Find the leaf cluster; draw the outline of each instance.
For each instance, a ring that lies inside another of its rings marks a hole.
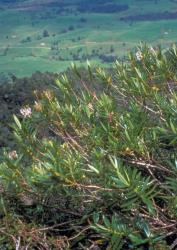
[[[75,80],[65,74],[57,80],[54,90],[45,90],[38,94],[30,117],[25,118],[14,116],[14,135],[18,143],[17,153],[18,157],[9,157],[9,152],[5,153],[0,170],[0,175],[2,188],[1,199],[1,216],[6,216],[10,213],[18,218],[22,217],[23,221],[31,219],[37,226],[41,225],[57,227],[56,235],[61,237],[59,223],[66,223],[70,224],[70,229],[62,235],[67,239],[67,249],[86,249],[86,247],[111,250],[126,249],[168,249],[168,244],[172,244],[177,234],[177,183],[177,161],[176,157],[177,149],[177,96],[176,92],[177,74],[176,66],[177,60],[177,50],[175,46],[164,51],[160,48],[150,48],[145,45],[141,45],[136,49],[141,55],[141,60],[136,53],[131,53],[127,63],[116,62],[114,67],[110,72],[100,68],[94,68],[88,63],[88,75],[87,80],[75,65],[72,66]],[[22,206],[26,208],[21,215]],[[70,223],[74,218],[74,222]]]

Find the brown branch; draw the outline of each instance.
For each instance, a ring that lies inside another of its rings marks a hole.
[[[81,235],[81,234],[90,229],[90,226],[88,226],[82,230],[76,235],[68,239],[70,241],[74,240],[75,239]]]
[[[157,169],[161,171],[168,172],[166,173],[173,174],[173,171],[170,170],[160,165],[157,166],[157,165],[152,164],[141,161],[135,160],[130,160],[124,159],[124,161],[125,161],[132,164],[148,168]]]

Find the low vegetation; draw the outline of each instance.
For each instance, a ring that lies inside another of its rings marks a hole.
[[[88,62],[87,76],[73,64],[73,76],[65,74],[58,78],[55,85],[43,91],[38,91],[34,105],[21,107],[19,114],[14,114],[14,122],[13,129],[16,142],[13,148],[5,149],[0,168],[0,182],[1,186],[0,211],[1,220],[0,235],[0,244],[3,249],[59,249],[63,250],[80,249],[98,250],[145,249],[175,249],[177,233],[177,164],[176,160],[177,132],[177,97],[176,93],[177,71],[177,50],[174,46],[164,52],[159,48],[149,48],[145,45],[138,47],[136,54],[131,53],[127,64],[116,62],[112,70],[108,72],[101,68],[92,68]]]

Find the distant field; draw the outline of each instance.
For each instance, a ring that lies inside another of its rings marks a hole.
[[[31,75],[35,70],[44,71],[52,71],[59,72],[70,66],[71,61],[75,61],[79,64],[83,64],[88,59],[91,61],[103,64],[107,66],[117,58],[123,57],[128,51],[136,46],[141,41],[145,41],[153,45],[161,44],[166,46],[177,41],[177,2],[170,0],[156,0],[152,1],[124,0],[103,1],[99,7],[100,0],[89,1],[93,5],[88,5],[86,9],[83,4],[84,0],[64,0],[40,0],[36,1],[32,0],[28,1],[14,1],[11,3],[0,1],[0,72],[11,73],[20,76],[24,76]],[[104,10],[107,8],[109,13]],[[109,6],[105,5],[109,2]],[[169,14],[165,14],[168,10]]]

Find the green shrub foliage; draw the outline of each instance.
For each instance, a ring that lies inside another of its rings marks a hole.
[[[116,62],[112,70],[107,70],[100,68],[94,68],[88,63],[87,77],[73,64],[72,68],[74,73],[71,77],[64,74],[56,81],[56,85],[52,88],[37,94],[37,99],[33,106],[20,109],[21,115],[14,114],[15,122],[13,126],[14,133],[17,143],[17,147],[6,151],[0,167],[1,197],[0,203],[3,228],[0,232],[1,246],[27,246],[31,249],[105,249],[109,250],[128,249],[169,249],[168,246],[176,247],[175,242],[177,235],[177,162],[176,158],[177,138],[177,67],[177,50],[175,46],[164,51],[160,48],[150,48],[145,45],[140,45],[135,53],[130,54],[126,63]]]

